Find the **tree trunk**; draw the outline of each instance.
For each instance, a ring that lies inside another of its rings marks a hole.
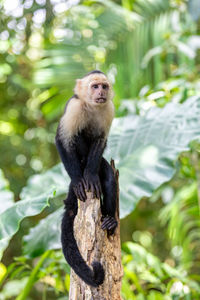
[[[107,231],[103,231],[101,228],[101,212],[99,199],[95,199],[91,198],[91,193],[87,193],[87,201],[84,203],[79,200],[79,206],[78,213],[75,219],[74,228],[75,237],[80,251],[87,264],[91,267],[91,263],[95,260],[102,264],[105,272],[105,276],[104,283],[97,288],[94,288],[85,284],[71,269],[69,300],[118,300],[122,299],[120,295],[121,283],[123,272],[121,261],[120,231],[119,210],[119,187],[118,189],[116,218],[118,222],[118,225],[115,231],[115,234],[111,236],[107,236]],[[118,170],[115,169],[114,165],[114,161],[111,161],[111,165],[115,174],[115,176],[118,186]]]

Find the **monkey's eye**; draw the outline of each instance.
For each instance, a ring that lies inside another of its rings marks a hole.
[[[98,85],[96,84],[95,83],[92,87],[95,89],[98,89]]]
[[[104,84],[102,86],[103,89],[108,89],[108,85]]]

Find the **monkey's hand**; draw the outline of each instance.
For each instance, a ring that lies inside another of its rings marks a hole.
[[[109,235],[115,234],[114,233],[116,228],[118,224],[118,223],[114,217],[110,216],[108,216],[104,217],[106,216],[102,217],[102,224],[101,228],[104,230],[108,229],[107,230]]]
[[[85,202],[87,197],[85,191],[85,190],[82,179],[78,179],[76,180],[72,180],[72,186],[75,194],[77,198],[78,198],[82,201]]]
[[[92,174],[86,170],[84,172],[83,179],[83,183],[86,190],[87,191],[91,191],[94,197],[100,198],[101,194],[102,193],[100,180],[98,174]]]

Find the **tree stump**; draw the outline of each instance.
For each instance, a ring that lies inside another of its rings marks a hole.
[[[101,228],[101,216],[100,200],[91,198],[91,193],[87,193],[87,201],[84,203],[79,201],[78,213],[75,219],[74,226],[74,233],[81,254],[90,267],[94,259],[102,264],[105,272],[105,278],[103,284],[96,288],[91,287],[85,283],[71,270],[69,300],[118,300],[122,299],[120,295],[121,283],[123,272],[121,261],[120,229],[119,210],[119,186],[118,188],[116,219],[118,220],[118,225],[113,236],[107,236],[107,231],[103,231]],[[112,159],[111,164],[115,175],[116,181],[118,186],[118,179],[119,174],[114,165],[114,161]]]

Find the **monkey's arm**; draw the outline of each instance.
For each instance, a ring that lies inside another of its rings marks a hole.
[[[97,138],[99,139],[95,139],[95,140],[92,144],[88,155],[87,162],[84,172],[84,185],[87,191],[88,190],[89,190],[99,198],[101,194],[101,185],[98,173],[99,173],[99,170],[102,157],[106,144],[106,140],[103,138]]]
[[[57,134],[56,139],[56,146],[60,156],[65,168],[71,179],[72,183],[73,189],[76,195],[80,200],[84,201],[86,200],[86,196],[82,181],[82,176],[83,176],[80,164],[76,151],[72,146],[69,150],[66,150],[63,145]]]

